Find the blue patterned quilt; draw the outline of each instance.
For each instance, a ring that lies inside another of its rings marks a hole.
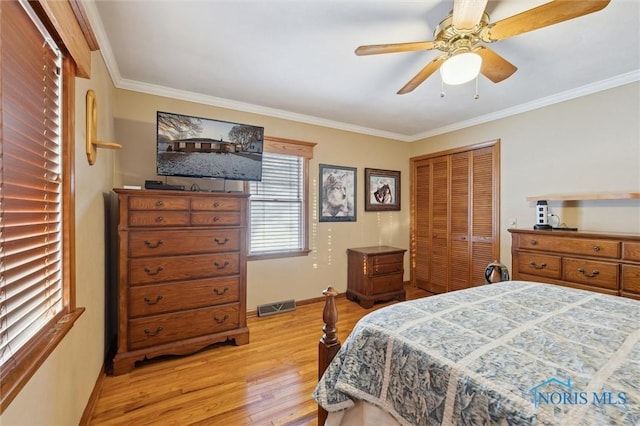
[[[383,409],[401,424],[414,425],[640,425],[640,301],[551,285],[520,281],[508,281],[391,305],[368,314],[359,321],[318,384],[312,396],[329,412],[347,409],[359,398]]]

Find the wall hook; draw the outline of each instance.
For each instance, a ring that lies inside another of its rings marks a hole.
[[[93,90],[88,90],[86,96],[86,152],[89,165],[93,165],[95,163],[97,155],[97,148],[121,149],[123,145],[111,142],[99,141],[97,138],[97,105],[95,93]]]

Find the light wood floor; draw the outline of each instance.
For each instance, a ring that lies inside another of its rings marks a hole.
[[[217,425],[225,426],[256,425],[315,425],[317,405],[311,396],[317,382],[317,355],[318,341],[322,334],[322,317],[323,301],[299,306],[295,311],[264,317],[249,317],[250,343],[244,346],[222,345],[188,356],[165,358],[161,361],[150,361],[121,376],[108,376],[104,378],[97,403],[90,418],[89,425]],[[357,321],[365,314],[393,302],[378,304],[367,310],[341,296],[337,298],[338,318],[338,335],[342,343]],[[407,286],[407,299],[414,299],[430,294],[422,290]]]

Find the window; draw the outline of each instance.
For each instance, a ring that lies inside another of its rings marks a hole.
[[[250,258],[279,257],[308,254],[308,165],[315,144],[267,137],[264,145],[262,181],[248,183],[251,196],[249,200],[250,210],[250,245],[249,252]]]
[[[1,35],[0,96],[1,102],[0,133],[2,137],[0,152],[0,351],[1,413],[60,341],[83,310],[75,307],[71,269],[73,232],[73,199],[71,195],[72,157],[73,146],[70,135],[73,107],[73,90],[64,86],[72,86],[76,70],[69,58],[64,56],[38,16],[46,16],[16,1],[1,1],[0,5]]]

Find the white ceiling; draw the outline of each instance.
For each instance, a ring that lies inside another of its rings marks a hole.
[[[453,0],[402,1],[398,0],[213,0],[188,1],[90,0],[84,5],[114,83],[117,87],[401,140],[411,141],[503,117],[631,82],[640,80],[640,2],[636,0],[614,0],[602,11],[491,44],[492,49],[518,67],[518,72],[497,85],[482,76],[478,79],[480,99],[474,100],[475,82],[457,86],[444,86],[446,97],[441,97],[442,86],[439,74],[434,74],[410,94],[396,95],[399,89],[440,52],[426,51],[356,57],[353,50],[360,45],[432,40],[435,27],[452,10]],[[543,0],[489,1],[487,12],[493,22],[547,2]]]

